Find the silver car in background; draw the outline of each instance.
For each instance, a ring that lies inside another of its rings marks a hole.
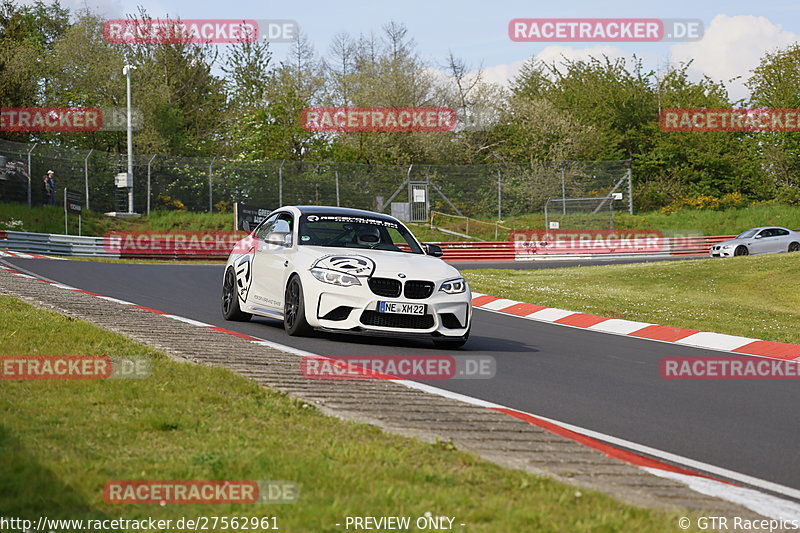
[[[710,252],[710,257],[724,257],[771,253],[792,252],[800,251],[800,230],[791,230],[780,227],[758,227],[747,230],[735,238],[712,246]]]

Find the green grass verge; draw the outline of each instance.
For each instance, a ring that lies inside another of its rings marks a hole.
[[[792,229],[800,228],[800,207],[780,204],[774,205],[757,205],[735,209],[713,210],[683,209],[666,215],[657,211],[633,214],[617,211],[614,215],[614,229],[649,229],[679,233],[689,232],[701,235],[722,235],[737,234],[749,228],[767,225],[783,226]],[[540,229],[545,227],[545,220],[542,212],[528,215],[505,218],[502,224],[517,229]],[[482,238],[494,241],[494,229],[486,228],[482,233],[476,235]],[[595,218],[593,227],[599,229],[608,229],[607,219]],[[570,229],[569,221],[561,223],[562,229]],[[559,215],[554,215],[550,220],[560,220]]]
[[[101,213],[87,211],[81,216],[82,235],[101,236],[110,231],[158,231],[181,230],[233,230],[234,222],[233,213],[200,213],[165,211],[154,211],[150,215],[132,219],[121,219],[108,217]],[[25,204],[7,203],[0,203],[0,230],[5,229],[42,233],[54,233],[63,234],[65,229],[63,206],[36,206],[30,209]],[[68,218],[68,233],[78,235],[78,216],[70,214]]]
[[[584,491],[547,479],[493,465],[444,444],[431,444],[384,433],[378,429],[325,416],[301,402],[263,388],[227,370],[175,362],[160,353],[81,321],[39,310],[10,297],[0,296],[0,355],[23,354],[143,355],[152,358],[153,374],[145,380],[7,380],[0,384],[0,515],[35,519],[42,515],[52,518],[170,518],[204,516],[277,516],[281,531],[334,532],[346,516],[420,516],[427,512],[454,517],[474,532],[636,531],[640,532],[675,531],[677,516],[623,505],[600,493]],[[110,505],[103,501],[102,489],[107,480],[291,480],[301,484],[301,498],[293,505],[194,505],[164,506]]]
[[[478,292],[535,304],[555,307],[613,318],[619,318],[791,343],[800,343],[800,253],[716,259],[706,259],[652,263],[531,270],[474,270],[464,272],[472,288]]]
[[[615,228],[620,229],[651,229],[669,232],[694,232],[705,235],[737,234],[749,228],[764,225],[778,225],[793,229],[800,228],[800,208],[786,205],[756,205],[744,208],[721,210],[700,210],[686,209],[670,214],[653,212],[631,215],[620,212],[615,213]],[[233,213],[198,213],[167,211],[154,211],[150,215],[131,220],[113,219],[100,213],[86,212],[83,217],[82,230],[83,235],[102,235],[113,230],[163,231],[174,230],[231,230],[233,226]],[[0,230],[5,229],[45,233],[64,233],[63,209],[59,207],[45,207],[39,206],[29,209],[24,204],[0,203]],[[457,241],[469,240],[433,229],[426,224],[408,224],[412,231],[422,242]],[[540,229],[546,227],[542,212],[523,216],[509,217],[502,224],[516,229]],[[468,234],[487,240],[495,240],[494,227],[471,224]],[[439,218],[436,224],[461,232],[465,231],[464,223],[453,219]],[[69,232],[77,235],[77,216],[69,215]],[[498,240],[505,240],[508,236],[501,231]],[[601,222],[596,222],[595,228],[603,227]],[[21,225],[14,225],[12,221],[21,221]],[[568,228],[570,224],[564,223],[561,228]],[[495,220],[485,219],[491,224]]]

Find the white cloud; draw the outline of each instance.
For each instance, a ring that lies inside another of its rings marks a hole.
[[[603,45],[581,48],[573,48],[561,45],[552,45],[545,48],[534,57],[546,63],[559,65],[565,61],[587,60],[592,57],[599,58],[604,55],[612,59],[621,58],[632,59],[632,55],[616,47]],[[525,61],[518,61],[510,63],[484,67],[484,80],[507,88],[519,72]],[[636,56],[655,65],[659,61],[657,57],[649,53]]]
[[[508,64],[502,64],[483,68],[483,80],[488,83],[496,84],[504,87],[508,87],[510,83],[516,76],[524,63],[524,61],[519,61]]]
[[[749,97],[749,93],[744,83],[765,54],[800,41],[800,35],[786,30],[766,18],[749,15],[731,16],[721,14],[714,17],[700,41],[673,44],[669,52],[669,60],[673,65],[693,60],[689,73],[692,79],[699,80],[704,74],[715,80],[724,82],[732,99],[736,100]],[[544,62],[560,64],[564,59],[577,60],[605,55],[611,58],[621,58],[632,59],[632,54],[613,46],[603,45],[579,48],[553,44],[542,50],[536,57]],[[484,69],[485,80],[507,87],[524,62],[519,62],[489,66]],[[652,53],[637,54],[647,68],[663,69],[664,58]]]
[[[700,41],[675,44],[672,49],[671,60],[673,64],[694,60],[689,71],[694,79],[699,79],[704,74],[715,80],[724,82],[728,88],[730,97],[734,100],[748,97],[749,93],[744,84],[753,69],[757,67],[764,53],[782,48],[800,40],[800,35],[782,29],[781,25],[773,23],[766,18],[749,15],[738,16],[716,15]],[[737,80],[729,81],[739,76]]]

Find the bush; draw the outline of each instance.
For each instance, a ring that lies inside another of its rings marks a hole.
[[[155,200],[156,209],[163,210],[181,212],[187,211],[187,209],[183,203],[179,200],[172,199],[170,196],[162,195],[158,195]]]
[[[778,191],[776,198],[780,203],[796,206],[800,206],[800,188],[788,186],[782,186]]]
[[[737,192],[727,193],[721,197],[719,201],[720,207],[724,209],[733,208],[737,208],[744,207],[748,203],[741,193]]]

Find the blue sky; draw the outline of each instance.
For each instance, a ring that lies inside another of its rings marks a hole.
[[[450,49],[474,68],[485,67],[487,80],[506,84],[524,60],[534,55],[544,59],[558,59],[562,54],[574,58],[603,53],[613,56],[629,56],[635,53],[654,68],[686,59],[695,59],[694,75],[706,74],[723,81],[736,76],[746,76],[764,53],[800,40],[800,2],[785,0],[707,2],[676,0],[667,2],[617,1],[593,2],[585,1],[551,2],[512,0],[489,2],[473,0],[453,1],[422,0],[376,1],[336,1],[270,2],[243,0],[234,3],[185,0],[61,0],[68,7],[88,5],[109,18],[120,18],[142,5],[153,17],[178,16],[184,19],[218,18],[241,19],[295,19],[320,55],[325,54],[333,36],[341,31],[356,35],[373,31],[380,32],[382,25],[392,20],[405,24],[416,43],[418,51],[432,68],[441,67]],[[618,18],[693,18],[703,20],[706,34],[699,43],[512,43],[507,34],[508,21],[514,18]],[[728,84],[734,97],[747,96],[740,80]],[[275,43],[272,48],[277,60],[284,57],[290,45]]]

